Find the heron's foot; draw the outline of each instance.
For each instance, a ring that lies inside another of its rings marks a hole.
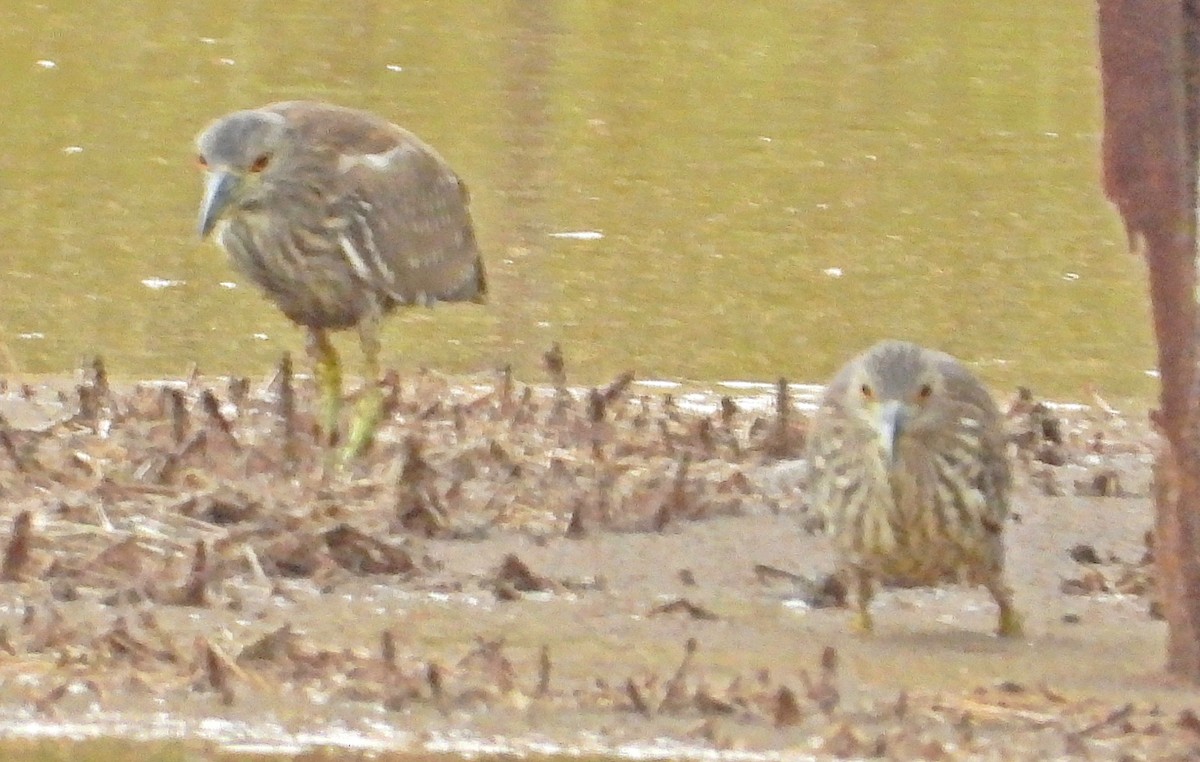
[[[864,635],[869,635],[873,633],[873,620],[870,613],[870,605],[874,595],[874,588],[870,574],[860,568],[849,570],[850,579],[856,591],[854,600],[856,608],[856,614],[852,627],[855,632]]]
[[[997,635],[1004,637],[1020,637],[1024,632],[1023,618],[1011,604],[1001,606],[997,628]]]
[[[1011,589],[1005,584],[1001,576],[997,574],[985,583],[988,590],[997,604],[999,610],[996,633],[1002,637],[1020,637],[1023,633],[1023,619],[1013,604]]]
[[[341,452],[341,461],[344,466],[359,456],[372,442],[382,415],[383,402],[381,393],[376,383],[372,382],[370,386],[365,392],[358,406],[345,446]]]
[[[864,607],[858,610],[852,624],[853,631],[861,635],[872,635],[874,628],[873,619],[867,609]]]

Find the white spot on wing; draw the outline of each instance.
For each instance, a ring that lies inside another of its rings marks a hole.
[[[345,173],[356,167],[362,166],[377,171],[387,170],[391,164],[402,155],[418,150],[413,146],[406,143],[381,153],[344,155],[339,158],[339,171]]]
[[[381,154],[366,154],[361,157],[361,163],[373,169],[380,170],[386,169],[399,149],[395,149]]]

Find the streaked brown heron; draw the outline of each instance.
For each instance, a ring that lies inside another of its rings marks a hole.
[[[850,360],[832,379],[810,424],[807,447],[809,466],[808,489],[809,504],[821,513],[840,560],[839,564],[857,596],[857,626],[867,632],[873,628],[869,607],[876,579],[911,585],[931,585],[962,580],[985,587],[999,606],[998,635],[1020,635],[1022,624],[1004,577],[1004,525],[1008,515],[1011,478],[1001,415],[989,393],[964,365],[950,355],[901,341],[883,341]]]
[[[327,332],[356,327],[365,359],[367,387],[345,442],[344,457],[357,455],[372,437],[380,417],[382,401],[378,387],[379,321],[396,306],[429,305],[439,301],[484,301],[487,290],[485,272],[470,219],[467,188],[439,154],[413,134],[371,113],[317,102],[294,101],[229,113],[206,127],[195,141],[206,181],[197,225],[202,238],[213,235],[238,269],[266,293],[289,319],[308,330],[307,346],[323,398],[325,437],[335,442],[341,401],[342,366]]]

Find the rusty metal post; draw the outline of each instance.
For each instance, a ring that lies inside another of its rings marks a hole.
[[[1197,308],[1196,301],[1197,65],[1200,58],[1194,0],[1099,0],[1099,37],[1105,116],[1103,147],[1105,192],[1122,216],[1131,247],[1146,256],[1160,375],[1160,409],[1152,415],[1163,439],[1155,469],[1158,582],[1169,627],[1167,668],[1178,675],[1200,683],[1200,446],[1197,439]]]

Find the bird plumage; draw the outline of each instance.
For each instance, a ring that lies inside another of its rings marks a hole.
[[[1004,634],[1019,628],[1003,578],[1004,558],[1003,530],[1009,507],[1011,480],[1001,415],[984,386],[952,356],[905,342],[887,341],[876,345],[848,362],[830,382],[810,426],[807,450],[810,466],[808,500],[821,514],[845,572],[858,584],[861,625],[870,628],[869,603],[873,579],[929,586],[961,578],[986,586],[1000,605]]]
[[[408,131],[367,112],[312,102],[283,102],[228,115],[211,124],[196,140],[201,158],[212,176],[235,176],[235,188],[202,210],[202,232],[207,219],[237,268],[259,285],[295,323],[311,327],[339,329],[355,326],[371,309],[385,314],[395,306],[450,301],[482,301],[488,287],[469,214],[467,188],[437,152]]]
[[[309,347],[326,400],[325,433],[334,439],[341,384],[340,362],[325,331],[357,327],[366,358],[369,385],[363,409],[350,434],[347,454],[356,454],[371,436],[381,405],[376,387],[379,319],[398,305],[430,305],[439,301],[485,301],[487,283],[468,208],[469,200],[465,185],[435,150],[406,130],[368,112],[315,102],[291,101],[230,113],[207,126],[197,138],[199,160],[207,175],[198,223],[200,236],[214,235],[235,266],[259,286],[292,321],[309,329]]]

